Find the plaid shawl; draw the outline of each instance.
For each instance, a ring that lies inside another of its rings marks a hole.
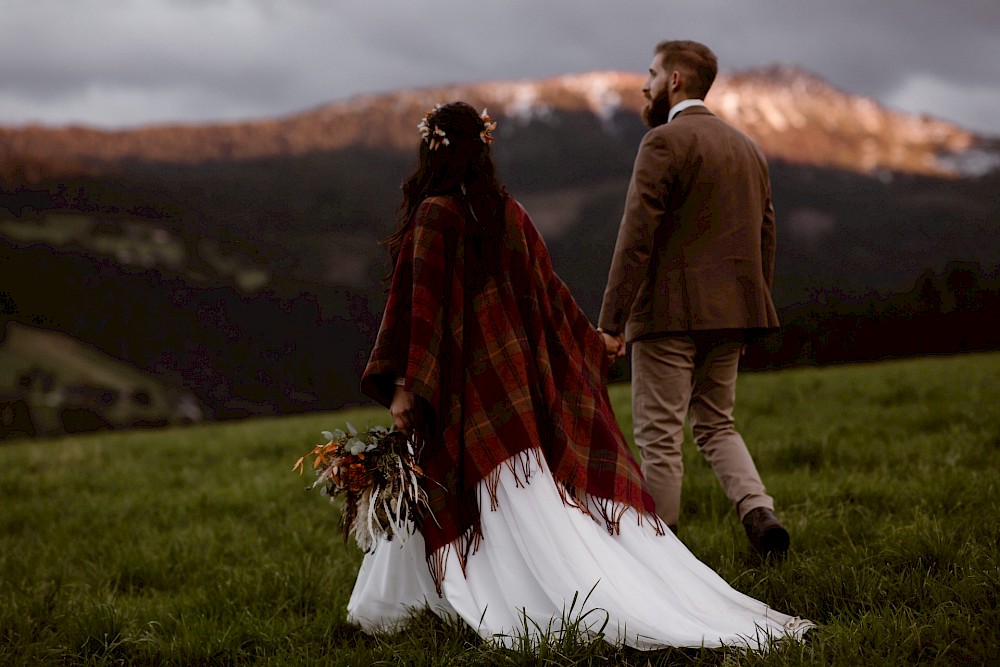
[[[485,479],[492,509],[497,508],[496,487],[503,464],[527,483],[529,456],[544,456],[565,502],[603,521],[610,532],[617,532],[622,513],[630,506],[661,531],[650,493],[616,423],[604,384],[607,368],[603,341],[553,270],[546,247],[523,208],[512,198],[507,201],[505,230],[498,251],[504,277],[497,281],[489,276],[475,293],[466,289],[465,209],[459,199],[431,196],[420,205],[404,242],[394,271],[382,324],[362,381],[362,391],[388,407],[398,378],[405,378],[405,388],[420,397],[426,408],[425,427],[420,434],[420,463],[427,476],[432,518],[425,518],[420,527],[426,541],[429,568],[439,588],[448,549],[456,548],[462,567],[481,539],[477,485]]]

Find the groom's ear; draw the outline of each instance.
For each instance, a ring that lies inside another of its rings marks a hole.
[[[668,82],[670,91],[676,92],[684,89],[684,73],[679,69],[674,69],[671,73]]]

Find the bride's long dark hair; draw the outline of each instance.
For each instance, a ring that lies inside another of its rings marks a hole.
[[[477,274],[483,272],[493,274],[497,271],[498,244],[503,234],[507,190],[498,179],[488,143],[481,138],[485,121],[471,105],[464,102],[453,102],[439,107],[429,115],[428,124],[432,131],[435,126],[443,130],[449,143],[433,148],[427,140],[420,142],[418,167],[402,184],[403,194],[398,216],[398,229],[381,242],[388,248],[391,263],[390,274],[394,269],[404,239],[412,224],[414,214],[424,199],[431,196],[448,195],[460,198],[469,213],[466,226],[466,248],[473,251],[466,256],[467,269]]]

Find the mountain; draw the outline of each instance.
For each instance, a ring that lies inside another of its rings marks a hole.
[[[493,154],[510,191],[524,203],[549,245],[554,264],[586,312],[596,316],[635,151],[646,129],[640,120],[642,76],[599,71],[540,80],[461,85],[363,96],[277,119],[204,125],[174,125],[115,131],[78,127],[0,127],[0,325],[4,320],[63,332],[152,375],[177,392],[192,391],[210,418],[321,409],[358,401],[357,376],[379,321],[383,300],[380,278],[388,268],[378,240],[394,229],[399,184],[414,165],[418,121],[434,103],[459,98],[485,108],[500,122]],[[971,310],[987,302],[970,296],[993,290],[1000,250],[1000,143],[937,119],[900,113],[835,88],[806,71],[779,67],[720,76],[706,102],[714,111],[756,138],[769,158],[780,232],[775,300],[785,317],[811,323],[780,363],[818,358],[819,311],[840,313],[882,302],[907,312],[891,295],[903,295],[923,308]],[[938,338],[935,350],[990,344],[989,340]],[[0,377],[0,392],[12,386],[13,378]],[[860,352],[837,347],[840,359]],[[896,316],[874,309],[869,319]]]
[[[524,124],[533,119],[547,119],[555,112],[586,112],[600,118],[612,132],[618,115],[636,116],[643,105],[642,75],[619,72],[593,72],[541,80],[460,85],[364,96],[276,120],[202,125],[166,125],[133,130],[105,131],[84,127],[0,127],[0,167],[8,171],[21,167],[30,181],[52,174],[113,172],[134,161],[192,165],[216,161],[251,160],[304,155],[359,146],[376,150],[412,150],[415,120],[437,102],[459,98],[491,109],[494,116]],[[869,173],[879,170],[954,176],[962,167],[961,157],[977,150],[977,136],[945,121],[888,110],[871,99],[839,91],[818,77],[800,69],[784,66],[719,76],[706,101],[717,114],[753,136],[769,156],[797,163]]]

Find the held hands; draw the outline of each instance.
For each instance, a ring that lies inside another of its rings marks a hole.
[[[389,409],[395,425],[397,429],[407,436],[412,435],[414,430],[420,425],[421,412],[415,394],[406,390],[401,386],[397,385]]]
[[[598,328],[605,345],[607,358],[610,363],[614,363],[616,359],[625,356],[626,348],[624,333],[617,336],[613,336]]]

